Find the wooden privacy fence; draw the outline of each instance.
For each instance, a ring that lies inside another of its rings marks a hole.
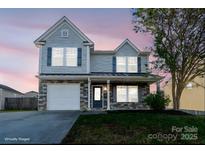
[[[17,98],[5,98],[5,109],[8,110],[37,110],[38,99],[35,97],[19,97]]]

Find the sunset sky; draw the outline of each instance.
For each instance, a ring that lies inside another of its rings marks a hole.
[[[34,76],[38,74],[38,50],[32,42],[43,33],[51,26],[63,16],[66,16],[79,28],[95,43],[95,49],[106,50],[110,50],[114,49],[126,38],[130,39],[139,49],[143,50],[152,45],[152,38],[147,34],[136,34],[133,30],[132,17],[130,9],[0,9],[0,17],[1,21],[0,28],[0,84],[4,84],[22,92],[26,92],[32,90],[38,91],[38,79]]]

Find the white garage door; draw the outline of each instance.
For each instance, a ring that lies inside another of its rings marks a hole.
[[[47,110],[80,110],[80,84],[50,84],[48,85],[47,94]]]

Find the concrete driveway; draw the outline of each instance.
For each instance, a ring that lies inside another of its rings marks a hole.
[[[44,111],[40,112],[36,111],[32,111],[28,112],[0,112],[0,144],[57,144],[61,143],[62,140],[69,131],[77,119],[80,113],[81,112],[75,111]]]

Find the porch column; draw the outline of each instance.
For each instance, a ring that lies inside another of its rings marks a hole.
[[[107,110],[110,110],[110,80],[107,80]]]
[[[88,78],[88,110],[90,110],[90,92],[91,82],[90,78]]]

